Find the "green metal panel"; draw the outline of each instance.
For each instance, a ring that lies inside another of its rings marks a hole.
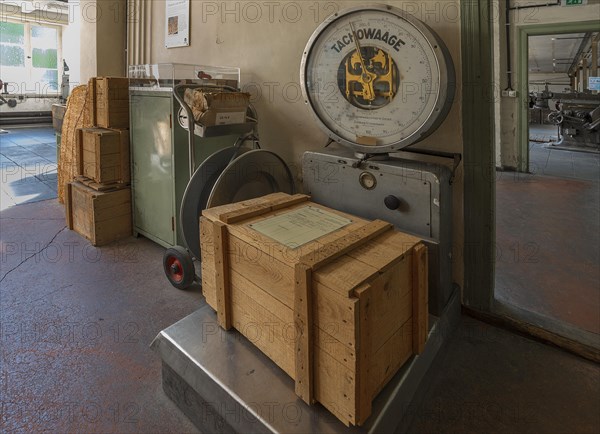
[[[173,150],[171,136],[170,115],[172,106],[170,93],[146,92],[140,92],[131,94],[130,108],[131,114],[130,126],[131,132],[133,210],[134,232],[138,232],[165,246],[172,246],[175,241],[175,234],[173,230],[173,221],[175,217],[173,187]]]
[[[491,83],[493,83],[493,45],[489,2],[484,0],[461,0],[461,38],[463,99],[462,103],[464,147],[463,153],[464,175],[464,280],[463,303],[478,310],[491,310],[493,296],[494,257],[494,180],[495,168],[493,148],[493,130],[494,108],[488,97]]]
[[[166,247],[183,244],[179,220],[180,206],[185,189],[189,181],[189,162],[188,132],[179,125],[178,120],[179,105],[170,91],[158,91],[136,90],[131,93],[130,109],[131,119],[132,185],[133,189],[134,225],[134,232],[141,234]],[[196,168],[215,151],[234,144],[238,135],[210,138],[194,137]]]

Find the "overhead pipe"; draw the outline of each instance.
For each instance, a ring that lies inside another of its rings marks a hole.
[[[526,9],[544,7],[560,6],[561,2],[561,0],[557,0],[553,3],[549,2],[542,4],[527,5],[521,6],[516,6],[509,9],[511,10],[515,10]],[[509,0],[507,0],[507,3],[509,3]]]
[[[596,34],[596,37],[592,40],[591,49],[592,50],[591,57],[591,64],[590,75],[594,77],[598,77],[598,42],[600,39],[600,32]],[[594,91],[595,93],[599,91]]]
[[[127,17],[132,17],[127,19],[127,24],[128,28],[127,33],[128,38],[127,51],[128,65],[140,65],[148,62],[150,57],[150,43],[151,33],[148,27],[151,22],[149,17],[151,14],[151,2],[139,0],[127,0]]]
[[[505,31],[506,35],[507,55],[507,82],[508,84],[506,90],[513,90],[512,85],[512,68],[511,66],[512,62],[511,58],[512,54],[510,32],[511,32],[510,25],[510,11],[511,9],[510,4],[510,0],[506,0],[505,7],[506,5],[505,16]]]

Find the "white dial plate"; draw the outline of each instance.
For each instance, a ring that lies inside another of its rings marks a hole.
[[[442,80],[438,58],[440,52],[437,41],[431,41],[411,22],[395,13],[384,10],[376,10],[366,7],[340,16],[332,21],[321,30],[305,53],[304,86],[308,102],[318,118],[332,134],[351,144],[367,144],[378,147],[392,146],[403,143],[412,144],[428,132],[423,129],[431,120],[432,116],[440,115],[440,91]],[[368,80],[374,83],[370,96],[366,89]],[[359,56],[355,38],[358,38],[361,56]],[[369,76],[363,75],[363,70],[368,71]]]

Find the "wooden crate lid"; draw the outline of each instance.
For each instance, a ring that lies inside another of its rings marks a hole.
[[[372,227],[367,220],[344,213],[309,201],[309,196],[303,195],[290,196],[284,193],[276,193],[248,201],[203,210],[203,216],[213,221],[221,221],[227,224],[231,235],[240,239],[264,254],[268,255],[288,266],[294,267],[300,260],[310,265],[319,257],[326,257],[324,250],[336,249],[339,241],[345,238],[352,238],[353,234]],[[319,266],[313,275],[314,279],[344,296],[353,296],[354,289],[361,284],[377,276],[402,259],[405,254],[421,241],[419,238],[393,230],[386,230],[392,225],[382,223],[381,230],[368,241],[357,247],[344,252],[328,263]],[[249,227],[254,223],[307,206],[315,207],[349,219],[353,222],[342,228],[296,248],[290,248]]]

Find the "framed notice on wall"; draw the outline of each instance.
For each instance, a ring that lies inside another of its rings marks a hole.
[[[166,7],[165,40],[165,44],[166,48],[183,47],[190,45],[190,0],[166,0]]]

